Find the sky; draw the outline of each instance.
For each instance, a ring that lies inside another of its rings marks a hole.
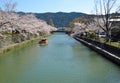
[[[31,12],[39,13],[52,12],[76,12],[89,13],[87,14],[91,13],[94,7],[94,0],[0,0],[4,3],[6,1],[18,2],[17,3],[16,11]]]
[[[93,12],[94,8],[94,0],[12,0],[13,2],[17,2],[17,4],[16,11],[31,12],[41,13],[50,12],[81,12],[89,14]],[[6,0],[0,0],[4,3]],[[8,0],[6,1],[11,1],[9,0]]]

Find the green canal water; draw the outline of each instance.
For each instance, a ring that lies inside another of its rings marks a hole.
[[[120,67],[114,64],[101,56],[95,52],[91,50],[85,46],[67,35],[63,33],[56,33],[50,37],[49,38],[49,44],[45,46],[39,46],[36,42],[36,44],[24,47],[25,48],[18,49],[14,51],[8,53],[3,56],[0,56],[0,83],[120,83]]]

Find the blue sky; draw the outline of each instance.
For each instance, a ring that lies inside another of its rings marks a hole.
[[[44,13],[45,12],[79,12],[88,13],[92,13],[92,11],[94,7],[94,0],[12,0],[13,2],[17,2],[17,11],[32,12]],[[2,0],[4,1],[6,0],[4,0]],[[8,1],[10,0],[7,0]]]

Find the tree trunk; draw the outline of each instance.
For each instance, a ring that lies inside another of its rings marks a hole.
[[[111,33],[112,32],[108,31],[106,33],[106,42],[110,42],[111,40]]]

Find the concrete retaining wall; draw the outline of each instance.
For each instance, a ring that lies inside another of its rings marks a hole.
[[[120,57],[105,50],[104,49],[94,45],[84,40],[77,37],[74,37],[74,38],[82,43],[88,47],[99,53],[106,58],[119,65],[120,65]]]

